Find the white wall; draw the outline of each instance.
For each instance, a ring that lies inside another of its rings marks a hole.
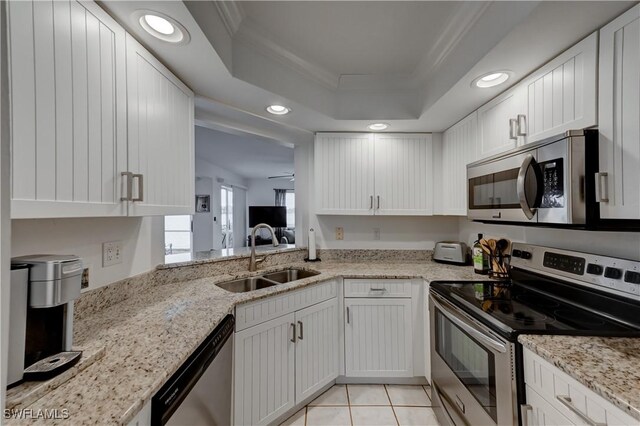
[[[513,225],[492,225],[474,222],[464,218],[459,218],[459,239],[470,244],[477,239],[477,235],[480,231],[487,237],[505,237],[513,241],[523,242],[591,253],[631,259],[640,261],[640,232],[600,232],[550,228],[528,227]]]
[[[295,182],[291,182],[290,179],[248,179],[247,202],[247,206],[275,206],[275,194],[274,189],[286,189],[295,190]]]
[[[220,218],[221,210],[220,189],[222,185],[231,186],[234,191],[234,247],[244,247],[246,238],[246,228],[244,216],[246,209],[246,202],[243,194],[247,185],[246,179],[232,172],[210,163],[197,157],[198,141],[196,141],[196,149],[195,170],[196,178],[208,178],[212,179],[213,187],[211,190],[211,205],[212,215],[215,219],[213,223],[213,236],[212,247],[202,249],[221,249],[222,235]],[[194,233],[198,231],[195,227]]]
[[[7,2],[0,2],[0,9],[0,409],[4,410],[5,404],[5,396],[7,367],[9,312],[10,268],[9,264],[11,255],[10,236],[11,231],[10,222],[10,198],[9,186],[10,178],[9,169],[10,165],[9,132],[9,104],[7,62],[7,50],[5,33],[6,25],[6,8]]]
[[[159,264],[164,263],[164,221],[162,216],[139,218],[129,217],[107,218],[32,219],[13,220],[11,239],[13,257],[34,254],[74,254],[82,257],[85,266],[90,268],[90,282],[89,289],[94,289],[128,277],[152,270]],[[106,267],[102,267],[102,242],[123,241],[123,263]]]

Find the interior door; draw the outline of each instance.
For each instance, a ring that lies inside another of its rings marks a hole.
[[[374,207],[376,215],[431,215],[433,211],[433,175],[431,134],[375,134],[374,138],[375,154],[375,192]]]
[[[411,307],[412,303],[410,298],[403,299],[393,298],[382,299],[364,298],[346,298],[345,303],[345,349],[346,377],[413,377],[413,335]]]
[[[295,322],[297,327],[296,360],[296,404],[312,395],[337,377],[339,364],[338,356],[339,350],[338,307],[337,297],[295,312]]]

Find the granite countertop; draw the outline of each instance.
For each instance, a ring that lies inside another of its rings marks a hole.
[[[344,262],[292,263],[269,267],[254,274],[293,266],[320,271],[317,276],[248,293],[231,293],[217,287],[216,283],[252,274],[248,273],[224,274],[170,283],[162,283],[148,287],[111,306],[93,313],[75,324],[75,344],[82,346],[101,344],[106,347],[105,356],[28,407],[34,410],[67,410],[73,424],[127,424],[186,359],[191,353],[238,304],[289,291],[337,277],[406,278],[423,278],[427,280],[477,280],[472,268],[439,264],[432,261],[376,262]],[[62,423],[66,420],[49,420],[39,419],[30,423],[43,424]],[[178,269],[168,269],[160,272],[169,273]]]
[[[578,336],[540,335],[520,335],[519,342],[575,379],[631,416],[640,421],[640,372],[637,368],[640,364],[640,338],[617,338]]]

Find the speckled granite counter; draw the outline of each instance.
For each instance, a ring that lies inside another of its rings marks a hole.
[[[640,372],[637,368],[640,364],[640,339],[634,338],[611,338],[576,336],[523,335],[519,337],[519,342],[531,350],[633,417],[640,421]]]
[[[222,273],[221,264],[216,262],[216,269],[210,269],[205,265],[157,270],[138,280],[134,285],[133,281],[121,283],[118,288],[89,292],[102,298],[114,298],[109,302],[81,302],[82,317],[76,321],[75,343],[80,346],[99,343],[107,347],[104,357],[27,408],[35,410],[68,410],[72,424],[127,424],[190,354],[237,304],[292,290],[337,277],[424,278],[428,280],[443,279],[477,279],[472,268],[437,264],[429,260],[398,262],[399,261],[331,262],[305,263],[300,261],[304,252],[280,254],[290,263],[266,262],[266,267],[257,273],[294,266],[321,271],[317,276],[248,293],[230,293],[217,287],[216,283],[251,274],[244,272]],[[39,419],[28,424],[65,422]],[[19,423],[12,419],[8,424]],[[242,267],[247,269],[243,258]]]

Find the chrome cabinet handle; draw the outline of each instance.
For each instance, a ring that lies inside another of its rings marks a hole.
[[[370,288],[370,292],[378,292],[383,293],[387,292],[387,289],[385,288]]]
[[[380,209],[380,197],[378,194],[377,199],[377,209]]]
[[[370,208],[368,209],[373,209],[373,198],[374,198],[372,194],[370,197]]]
[[[132,176],[131,180],[136,179],[138,180],[138,196],[137,198],[133,198],[130,200],[136,202],[140,202],[144,201],[143,184],[143,175],[141,174],[133,174],[130,176]]]
[[[298,337],[299,340],[303,340],[303,323],[300,321],[298,321],[298,323],[300,327],[300,331]]]
[[[517,140],[517,119],[510,119],[509,122],[509,139],[513,140]]]
[[[295,323],[290,323],[290,324],[292,328],[292,338],[289,340],[293,343],[296,343],[296,327]]]
[[[120,201],[131,201],[132,199],[132,185],[133,173],[129,172],[121,172],[121,177],[122,175],[125,185],[125,195],[120,198]]]
[[[595,192],[596,202],[609,202],[608,191],[608,172],[599,172],[595,174]]]
[[[526,136],[527,134],[527,124],[526,115],[522,114],[518,114],[517,117],[517,136]]]
[[[500,219],[501,217],[501,212],[497,212],[499,213],[492,215],[492,218],[496,219]]]
[[[520,407],[522,423],[523,426],[529,426],[529,418],[528,413],[533,410],[532,406],[528,404],[521,404]]]
[[[346,318],[347,324],[350,324],[350,311],[349,307],[346,307]]]
[[[557,395],[556,399],[566,407],[580,418],[585,423],[590,426],[607,426],[606,423],[597,422],[593,420],[584,414],[580,411],[573,405],[571,397],[566,395]]]

